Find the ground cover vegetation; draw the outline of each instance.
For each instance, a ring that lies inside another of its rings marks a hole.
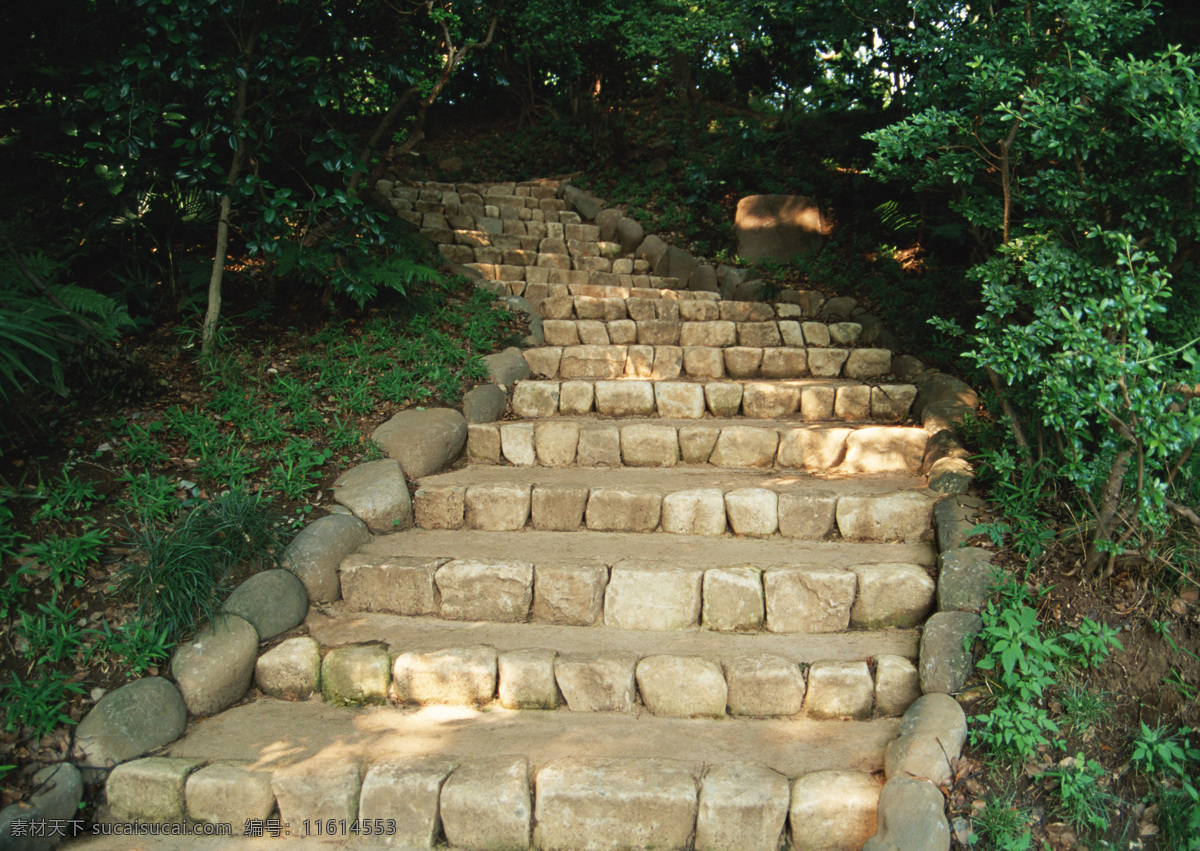
[[[714,261],[737,263],[730,225],[738,198],[763,191],[810,194],[828,208],[833,234],[818,254],[756,269],[768,297],[779,287],[810,287],[854,296],[887,321],[909,352],[988,391],[965,436],[980,452],[981,485],[991,501],[974,543],[995,548],[1004,573],[984,617],[979,676],[962,699],[973,716],[971,744],[947,795],[959,848],[1200,847],[1197,573],[1197,279],[1195,275],[1199,14],[1188,2],[868,0],[649,0],[639,3],[530,0],[57,0],[1,10],[0,221],[0,699],[3,803],[21,796],[29,772],[63,754],[92,693],[161,667],[241,575],[275,563],[291,532],[323,503],[339,470],[375,454],[369,430],[401,406],[451,404],[482,373],[478,357],[521,332],[501,304],[452,275],[371,189],[377,177],[504,181],[563,174],[625,208],[655,232]]]

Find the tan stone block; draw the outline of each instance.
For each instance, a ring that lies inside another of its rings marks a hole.
[[[357,817],[362,779],[361,769],[358,762],[317,757],[275,769],[271,777],[271,787],[276,799],[281,820],[298,826],[305,820],[315,821],[340,820],[352,821]]]
[[[721,349],[713,347],[690,346],[683,349],[683,362],[684,372],[688,377],[696,379],[718,379],[724,377],[724,358]]]
[[[620,377],[625,372],[628,349],[623,346],[599,345],[581,345],[564,348],[558,374],[565,379],[612,379]]]
[[[681,461],[688,464],[704,464],[709,462],[711,454],[719,437],[720,429],[713,426],[695,425],[688,425],[679,427],[679,438]]]
[[[178,823],[186,819],[185,790],[188,776],[202,766],[203,760],[159,757],[148,757],[124,763],[113,768],[106,781],[106,790],[110,808],[114,816],[123,822]],[[52,846],[23,842],[17,834],[12,842],[6,839],[6,845],[15,848],[48,847]]]
[[[653,414],[655,410],[654,393],[652,384],[644,381],[596,381],[595,387],[596,412],[606,416],[648,416]]]
[[[532,489],[531,506],[531,524],[534,529],[542,531],[576,531],[582,526],[589,490],[586,486],[535,484]]]
[[[636,680],[644,704],[652,714],[676,717],[724,717],[727,700],[727,688],[723,672],[719,664],[709,659],[691,656],[651,655],[639,660],[636,669]]]
[[[882,787],[880,781],[867,772],[826,770],[803,775],[794,781],[789,812],[789,828],[793,851],[828,851],[832,849],[860,849],[877,831],[876,814]]]
[[[836,388],[825,386],[804,387],[801,396],[801,404],[800,413],[802,421],[811,422],[827,421],[833,418],[833,409],[836,396]],[[810,353],[810,368],[811,366],[811,350]]]
[[[440,594],[436,586],[435,573],[447,560],[421,557],[378,557],[354,554],[344,559],[339,570],[342,590],[347,605],[351,610],[387,612],[404,615],[423,615],[436,614],[440,609]]]
[[[371,766],[362,782],[358,814],[358,820],[393,819],[397,832],[382,838],[390,845],[429,851],[439,839],[441,831],[441,821],[439,813],[439,797],[444,782],[453,769],[453,763],[433,759],[379,762]]]
[[[499,426],[493,423],[485,424],[468,424],[467,457],[471,463],[486,464],[498,464],[501,456]]]
[[[759,348],[731,347],[724,350],[724,367],[727,374],[732,378],[751,378],[760,376],[763,357],[763,350]]]
[[[527,616],[532,599],[533,585],[533,565],[525,562],[496,562],[459,559],[449,562],[438,569],[435,577],[441,597],[441,614],[444,618],[456,620],[480,620],[504,622],[522,622]]]
[[[873,387],[871,401],[871,418],[877,421],[892,422],[900,422],[907,418],[916,396],[916,388],[911,385],[888,385]]]
[[[620,427],[622,459],[625,465],[633,467],[664,467],[677,465],[679,453],[677,433],[675,427],[663,425],[637,423]]]
[[[781,320],[778,323],[781,340],[784,346],[798,348],[803,348],[807,345],[799,322],[792,320]]]
[[[626,306],[628,317],[639,322],[651,320],[655,319],[654,300],[648,298],[636,297],[627,299]]]
[[[675,346],[655,346],[653,364],[650,378],[657,380],[664,380],[671,381],[679,378],[682,372],[682,348]]]
[[[619,319],[608,322],[608,333],[611,343],[615,345],[631,345],[636,343],[636,322],[626,319]]]
[[[837,388],[834,407],[834,418],[844,421],[864,421],[869,419],[870,413],[871,387],[864,385],[846,385]]]
[[[465,509],[465,487],[444,485],[445,486],[423,486],[416,491],[414,498],[415,520],[418,528],[427,529],[458,529],[462,527]]]
[[[814,471],[831,471],[839,465],[843,457],[847,438],[852,433],[850,429],[837,427],[823,428],[810,428],[784,429],[780,436],[779,450],[777,458],[779,466]]]
[[[830,345],[831,339],[827,325],[819,322],[803,322],[801,325],[805,343],[808,347],[825,348]]]
[[[680,419],[701,419],[706,412],[703,386],[693,382],[660,381],[655,383],[654,388],[657,412],[660,417]]]
[[[600,487],[591,489],[585,514],[587,529],[595,531],[650,532],[657,527],[660,519],[662,495],[654,491],[642,491],[629,489]]]
[[[695,851],[776,851],[780,846],[789,804],[789,784],[787,778],[757,763],[739,762],[710,766],[701,783],[695,842]]]
[[[798,386],[760,382],[753,382],[745,384],[742,406],[744,415],[749,418],[766,419],[779,419],[791,417],[798,411],[801,402],[802,388]]]
[[[691,322],[714,321],[718,320],[720,312],[717,303],[691,299],[679,303],[679,316],[681,320]]]
[[[717,466],[740,468],[769,468],[773,465],[779,438],[778,432],[773,429],[750,426],[726,426],[720,432],[708,461]]]
[[[736,326],[733,322],[723,321],[698,321],[683,323],[680,332],[680,345],[685,346],[717,347],[719,348],[737,345],[737,331]]]
[[[606,323],[596,320],[577,320],[576,327],[580,341],[582,345],[605,346],[611,345]]]
[[[502,423],[500,427],[501,450],[503,456],[509,463],[519,466],[533,466],[536,462],[534,442],[534,423]]]
[[[702,623],[707,628],[720,631],[757,631],[762,628],[765,617],[765,606],[761,571],[757,567],[746,565],[738,567],[715,568],[705,571],[703,583]]]
[[[915,492],[900,492],[880,495],[846,496],[839,499],[837,510],[837,523],[842,536],[849,540],[894,541],[915,541],[928,539],[931,535],[931,521],[933,505],[937,502],[933,496]]]
[[[591,412],[594,404],[594,387],[591,382],[579,380],[563,381],[560,388],[559,413],[563,416],[572,416],[586,414]]]
[[[845,377],[860,380],[874,380],[890,374],[892,367],[892,356],[890,351],[886,349],[868,349],[864,348],[854,350],[850,353],[843,370]]]
[[[808,366],[813,376],[819,378],[835,378],[841,376],[842,368],[849,356],[849,351],[842,349],[830,349],[810,348],[808,352]]]
[[[613,424],[589,424],[581,427],[576,459],[577,465],[587,467],[615,467],[621,465],[619,429]]]
[[[663,346],[677,346],[680,342],[680,323],[676,321],[653,319],[637,321],[637,340],[640,345]]]
[[[782,342],[777,324],[773,321],[765,322],[740,322],[736,324],[737,331],[738,345],[745,347],[758,347],[758,348],[779,346]]]
[[[828,329],[831,345],[845,347],[851,347],[857,344],[862,332],[861,324],[852,322],[829,323]]]
[[[448,843],[455,848],[478,849],[523,849],[529,847],[532,827],[533,808],[530,793],[530,775],[526,758],[505,756],[472,761],[456,768],[442,787],[440,806],[442,824]]]
[[[591,626],[599,620],[603,611],[604,596],[608,581],[608,569],[604,564],[588,563],[564,563],[560,564],[540,564],[535,567],[534,594],[532,620],[540,622],[564,625]]]
[[[799,494],[793,493],[782,493],[779,497],[779,533],[785,537],[809,540],[822,540],[830,536],[836,528],[835,517],[837,498],[834,494],[814,493]]]
[[[699,569],[673,569],[653,567],[618,566],[612,569],[605,597],[605,626],[623,629],[658,630],[675,630],[691,628],[698,623],[701,609],[701,591],[703,571]]]
[[[804,348],[788,348],[778,347],[763,350],[761,373],[764,378],[772,378],[783,379],[804,377],[808,375],[807,352]]]
[[[557,377],[563,349],[559,347],[541,347],[525,350],[523,354],[532,374],[535,378],[553,378]]]
[[[187,777],[184,794],[188,819],[205,824],[231,824],[235,835],[243,835],[245,822],[252,819],[262,820],[270,817],[275,807],[275,797],[271,787],[270,774],[260,770],[252,770],[247,763],[218,763],[201,768]]]
[[[731,418],[737,416],[741,408],[743,396],[743,385],[737,382],[709,382],[703,385],[708,408],[714,417],[721,418]]]
[[[802,632],[807,633],[830,633],[844,631],[848,628],[850,613],[855,597],[857,578],[853,572],[835,568],[815,567],[798,568],[772,568],[764,571],[764,585],[766,601],[768,631],[780,633]]]
[[[574,465],[579,436],[579,423],[556,421],[544,421],[536,424],[534,431],[534,446],[538,464],[550,467],[565,467]]]
[[[655,301],[655,319],[677,322],[681,321],[680,320],[679,302],[673,299],[661,298]]]
[[[571,711],[620,712],[632,712],[636,694],[635,668],[638,658],[633,652],[598,653],[560,654],[555,661],[555,676],[560,690]]]
[[[514,414],[525,419],[539,419],[553,416],[557,410],[560,384],[556,381],[521,381],[516,384],[513,394],[512,405]]]
[[[805,705],[806,714],[811,718],[826,719],[850,718],[861,720],[871,717],[873,704],[874,686],[867,663],[863,661],[822,661],[811,664],[808,673],[808,687]]]
[[[850,621],[851,627],[857,629],[909,628],[921,624],[934,609],[936,589],[936,583],[923,568],[914,564],[895,563],[860,565],[852,567],[858,578],[858,590]]]
[[[920,429],[876,427],[855,430],[846,438],[846,455],[840,466],[842,471],[850,473],[885,473],[896,472],[916,474],[920,473],[929,435]]]
[[[465,500],[465,524],[466,528],[492,531],[514,531],[523,528],[529,516],[531,487],[527,485],[500,484],[496,485],[474,485],[467,488]]]
[[[756,717],[791,716],[798,714],[802,710],[805,693],[805,678],[799,666],[787,659],[769,653],[722,659],[728,690],[728,710],[731,715]]]
[[[729,524],[734,534],[747,537],[767,537],[778,531],[778,495],[773,491],[763,488],[743,488],[725,493],[726,512]]]
[[[912,703],[921,695],[918,670],[911,660],[895,655],[880,655],[875,658],[875,710],[877,714],[886,717],[902,716]]]
[[[553,649],[520,649],[501,653],[498,659],[498,693],[500,705],[507,709],[522,710],[553,709],[559,705],[559,695],[554,672],[554,661],[557,655]]]
[[[650,378],[653,372],[654,347],[650,346],[633,345],[628,347],[628,356],[625,371],[625,377]]]
[[[715,536],[724,534],[726,530],[726,514],[723,494],[719,488],[703,488],[677,491],[665,495],[662,504],[662,531],[674,534],[699,535]]]
[[[497,677],[497,650],[489,646],[470,647],[438,650],[426,653],[402,652],[396,658],[392,667],[393,686],[398,700],[404,703],[463,705],[483,705],[491,702],[495,696]]]

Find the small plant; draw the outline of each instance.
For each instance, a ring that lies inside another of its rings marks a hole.
[[[1085,617],[1077,629],[1063,634],[1062,639],[1073,648],[1071,654],[1072,661],[1085,668],[1098,668],[1107,657],[1113,647],[1123,650],[1123,647],[1117,637],[1119,630]]]
[[[37,609],[40,614],[33,616],[25,612],[21,613],[17,631],[26,643],[22,655],[34,665],[57,664],[73,657],[83,644],[84,632],[75,622],[74,613],[64,611],[57,606],[55,597],[49,601],[38,605]]]
[[[1102,690],[1093,692],[1080,684],[1072,684],[1063,691],[1061,698],[1064,719],[1080,733],[1110,718],[1115,705],[1110,693]]]
[[[1200,761],[1200,750],[1191,747],[1188,740],[1192,730],[1187,727],[1180,728],[1177,732],[1172,732],[1161,726],[1152,728],[1142,721],[1140,733],[1132,740],[1131,758],[1134,765],[1140,770],[1149,775],[1160,775],[1175,778],[1186,777],[1189,763]]]
[[[156,630],[143,619],[133,618],[117,629],[111,629],[107,623],[103,625],[96,651],[110,654],[117,658],[121,664],[135,674],[141,674],[153,667],[167,660],[174,645],[169,636],[166,628]]]
[[[154,421],[142,426],[132,424],[127,427],[122,449],[122,453],[126,461],[132,464],[148,468],[154,467],[167,462],[170,458],[161,445],[161,435],[165,429],[161,421]]]
[[[1084,756],[1083,752],[1062,761],[1058,768],[1050,770],[1047,775],[1058,780],[1061,809],[1067,821],[1079,832],[1092,831],[1102,832],[1108,829],[1108,808],[1116,800],[1105,784],[1106,772],[1101,764]]]
[[[986,848],[1002,851],[1029,851],[1033,845],[1029,826],[1030,818],[1029,814],[1018,809],[1011,795],[990,799],[984,802],[984,806],[972,819],[973,826],[977,832],[970,837],[972,845],[978,844],[981,837],[987,841]]]
[[[103,529],[89,528],[78,536],[72,537],[51,536],[26,547],[25,554],[45,566],[56,588],[60,588],[69,581],[77,587],[83,587],[87,567],[99,561],[102,549],[106,542],[107,531]]]
[[[1131,761],[1135,767],[1156,781],[1156,788],[1150,797],[1159,805],[1159,825],[1162,836],[1168,847],[1197,851],[1200,847],[1200,792],[1192,769],[1200,760],[1200,750],[1191,746],[1189,739],[1193,731],[1185,726],[1174,733],[1163,727],[1151,728],[1142,721],[1140,733],[1132,740]]]
[[[123,502],[131,514],[148,522],[157,523],[167,521],[181,509],[181,503],[176,497],[179,487],[177,483],[164,476],[153,476],[147,473],[130,473],[120,479],[125,483],[127,492]]]
[[[14,673],[7,683],[0,683],[0,709],[5,713],[5,728],[10,732],[15,732],[27,727],[31,729],[33,737],[39,738],[48,734],[58,725],[75,723],[65,712],[67,693],[82,694],[84,689],[60,675],[48,675],[26,682]]]
[[[65,522],[73,518],[77,512],[85,511],[101,499],[93,484],[71,476],[68,468],[64,467],[59,478],[49,483],[39,482],[36,495],[43,501],[31,516],[34,522],[50,521]]]
[[[290,441],[279,455],[278,462],[268,473],[268,485],[292,499],[299,500],[316,487],[321,477],[321,469],[334,453],[328,449],[319,449],[307,440],[297,438]]]

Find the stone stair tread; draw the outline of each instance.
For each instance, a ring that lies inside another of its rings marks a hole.
[[[819,378],[810,377],[788,378],[769,378],[759,377],[737,378],[729,377],[713,378],[691,377],[682,374],[676,378],[658,378],[627,375],[610,379],[589,377],[577,378],[537,378],[523,379],[516,383],[549,383],[560,384],[567,381],[598,382],[645,383],[653,384],[662,383],[689,383],[694,384],[735,383],[743,385],[766,384],[801,388],[816,387],[833,387],[868,385],[873,386],[907,385],[894,377],[875,380],[863,380],[841,377]]]
[[[755,761],[791,778],[814,771],[831,769],[882,770],[885,747],[899,732],[900,718],[883,718],[866,721],[822,721],[805,718],[771,719],[687,719],[648,715],[554,711],[479,710],[458,706],[342,708],[316,701],[288,702],[263,698],[192,725],[184,736],[166,748],[166,757],[199,757],[211,762],[224,760],[251,761],[257,770],[270,770],[314,758],[335,762],[355,760],[365,765],[386,760],[435,756],[442,759],[466,762],[488,756],[526,756],[533,770],[562,758],[664,758],[698,766],[722,762]]]
[[[525,649],[551,649],[561,654],[582,653],[630,652],[640,656],[658,655],[699,656],[715,660],[766,653],[785,658],[802,665],[820,661],[861,661],[885,654],[917,659],[919,635],[916,630],[880,630],[822,634],[728,633],[702,629],[670,631],[648,631],[595,626],[563,626],[535,623],[470,622],[353,611],[340,602],[310,613],[306,622],[310,635],[324,647],[371,641],[385,641],[393,654],[487,645],[501,652]]]
[[[760,566],[818,564],[835,567],[879,563],[907,563],[934,567],[938,556],[933,542],[881,543],[838,541],[807,541],[779,538],[763,539],[612,532],[553,532],[530,530],[507,532],[471,530],[426,530],[413,528],[397,534],[376,536],[359,553],[380,557],[398,556],[428,558],[475,559],[486,561],[520,561],[534,563],[560,563],[564,560],[653,565],[664,567],[704,568],[752,564]]]
[[[803,494],[817,492],[845,495],[884,494],[925,488],[925,477],[900,474],[864,474],[822,477],[790,470],[753,470],[707,467],[674,466],[670,467],[516,467],[479,465],[421,478],[417,486],[463,486],[498,484],[538,485],[571,485],[592,488],[619,488],[666,493],[701,488],[718,488],[724,492],[751,487],[764,488],[780,493]]]
[[[597,423],[615,423],[622,427],[638,425],[657,425],[677,428],[701,425],[718,429],[729,427],[746,427],[765,430],[798,429],[813,431],[832,428],[857,430],[868,429],[890,429],[924,432],[923,427],[912,424],[871,421],[848,422],[839,420],[816,422],[793,419],[764,419],[741,417],[715,417],[708,415],[702,418],[644,417],[611,417],[593,413],[578,415],[556,414],[550,418],[513,418],[482,425],[536,424],[550,422],[576,423],[582,426]]]

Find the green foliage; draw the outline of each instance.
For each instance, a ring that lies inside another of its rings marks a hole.
[[[1165,527],[1170,504],[1189,488],[1192,472],[1179,461],[1200,436],[1200,412],[1178,389],[1200,381],[1195,343],[1200,325],[1162,322],[1176,304],[1187,304],[1198,280],[1183,251],[1200,235],[1200,218],[1191,199],[1200,153],[1193,127],[1200,102],[1199,58],[1173,48],[1150,54],[1129,52],[1153,18],[1155,6],[1103,0],[1041,0],[1030,4],[993,6],[970,19],[951,16],[948,4],[935,25],[916,27],[905,48],[916,56],[940,56],[916,81],[911,117],[871,135],[876,147],[875,174],[909,182],[929,197],[947,192],[953,213],[966,222],[984,259],[970,273],[984,301],[966,357],[996,375],[1013,410],[1014,457],[1027,466],[1041,450],[1047,478],[1071,483],[1083,513],[1092,516],[1088,568],[1095,569],[1131,528],[1150,539]]]
[[[79,535],[70,537],[49,536],[26,547],[25,555],[35,559],[47,569],[51,580],[58,590],[69,581],[77,587],[83,587],[87,567],[98,562],[107,538],[107,530],[100,528],[88,528]]]
[[[1063,639],[1072,649],[1071,653],[1072,661],[1084,668],[1098,668],[1108,656],[1113,647],[1124,650],[1117,636],[1120,630],[1103,623],[1098,623],[1085,617],[1076,630],[1064,634]]]
[[[179,487],[178,483],[164,476],[154,476],[148,473],[128,473],[121,479],[125,484],[127,489],[122,503],[132,515],[148,523],[158,523],[167,521],[181,509],[181,502],[176,497]]]
[[[1028,827],[1031,818],[1030,814],[1017,808],[1012,795],[985,800],[983,809],[971,820],[977,832],[971,836],[972,845],[978,845],[981,838],[987,842],[980,847],[1002,851],[1029,851],[1032,847],[1031,833]]]
[[[34,497],[42,501],[31,517],[36,522],[48,521],[65,522],[74,518],[76,512],[85,511],[101,499],[96,491],[94,485],[72,476],[68,468],[64,467],[59,478],[50,482],[40,481]]]
[[[1058,791],[1061,809],[1069,824],[1079,832],[1102,832],[1108,829],[1108,808],[1117,800],[1107,786],[1108,777],[1104,767],[1094,760],[1085,757],[1084,753],[1079,753],[1074,757],[1067,757],[1057,768],[1047,772],[1047,776],[1057,779],[1059,784]]]
[[[1102,690],[1094,691],[1081,684],[1072,684],[1065,688],[1060,697],[1064,717],[1077,733],[1082,734],[1089,728],[1109,720],[1115,708],[1115,703],[1110,693]]]
[[[14,672],[7,683],[0,683],[0,710],[5,714],[5,729],[12,733],[28,727],[36,739],[51,733],[56,726],[75,723],[66,713],[67,694],[83,694],[83,688],[60,675],[44,675],[36,679],[25,681]]]
[[[167,627],[156,630],[144,620],[133,618],[114,631],[106,621],[102,627],[95,652],[111,654],[124,667],[134,674],[139,675],[167,660],[174,645]]]
[[[37,616],[22,611],[16,631],[26,644],[21,652],[24,657],[32,666],[51,665],[71,659],[82,647],[85,635],[83,629],[75,622],[78,614],[58,608],[56,597],[37,606]]]
[[[278,461],[269,471],[267,480],[269,486],[293,500],[301,500],[319,484],[323,467],[333,454],[332,449],[318,449],[311,441],[300,439],[293,439],[279,452]]]
[[[1200,848],[1200,782],[1197,778],[1197,767],[1200,763],[1200,750],[1192,746],[1190,741],[1193,731],[1186,727],[1171,731],[1163,727],[1152,728],[1142,722],[1140,732],[1132,741],[1131,754],[1133,765],[1151,778],[1154,784],[1151,798],[1159,807],[1159,825],[1164,842],[1170,847],[1195,851]]]

